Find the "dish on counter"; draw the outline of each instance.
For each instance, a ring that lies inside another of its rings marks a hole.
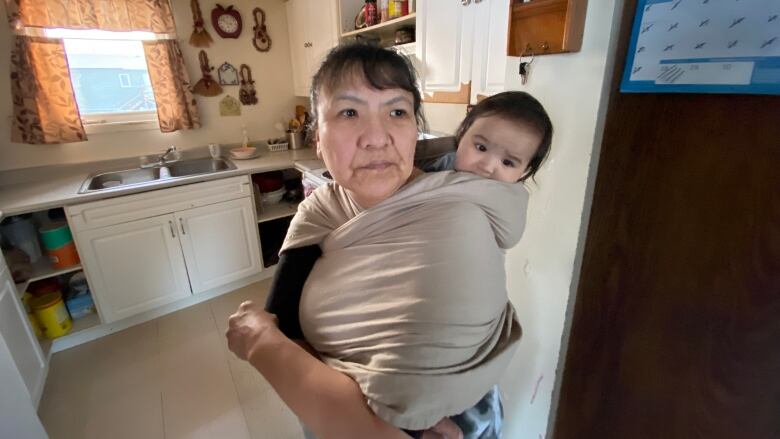
[[[257,148],[253,147],[241,147],[237,148],[234,148],[229,151],[231,158],[241,160],[251,159],[258,156],[258,152]]]

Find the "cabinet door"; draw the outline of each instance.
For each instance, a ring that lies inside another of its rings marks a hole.
[[[306,5],[308,16],[306,23],[306,40],[309,44],[307,59],[308,67],[307,82],[306,80],[307,91],[311,84],[311,80],[313,76],[319,68],[324,58],[330,50],[338,44],[339,33],[336,16],[337,7],[334,0],[307,0]]]
[[[173,302],[191,295],[187,274],[173,214],[155,217],[77,233],[81,259],[103,322],[108,323]]]
[[[308,96],[308,83],[307,77],[309,73],[308,56],[308,40],[306,39],[307,27],[306,23],[308,15],[306,1],[304,0],[289,0],[286,4],[286,10],[292,67],[293,72],[294,94],[298,96]]]
[[[446,0],[427,0],[418,2],[416,22],[417,55],[420,60],[421,91],[428,102],[468,103],[471,77],[473,43],[475,14],[475,4],[463,5],[460,1]]]
[[[510,0],[491,0],[478,3],[473,5],[476,13],[472,77],[471,103],[476,103],[478,95],[489,96],[505,90],[506,74],[507,46],[509,23]]]
[[[0,333],[20,374],[28,392],[28,401],[33,401],[39,397],[45,380],[46,362],[39,344],[28,322],[26,313],[16,295],[17,291],[9,273],[5,268],[5,262],[0,259]]]
[[[259,273],[262,269],[257,223],[253,204],[250,197],[229,201],[176,213],[183,251],[193,292],[198,293]]]

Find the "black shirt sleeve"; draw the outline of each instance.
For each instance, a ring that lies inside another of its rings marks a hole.
[[[279,320],[279,328],[289,339],[304,339],[300,324],[299,315],[299,305],[303,287],[316,261],[322,254],[320,247],[316,244],[303,247],[286,250],[280,256],[265,306],[265,310],[276,315]]]

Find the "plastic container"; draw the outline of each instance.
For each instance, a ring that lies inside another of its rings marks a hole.
[[[75,296],[89,293],[89,287],[85,276],[83,272],[77,272],[69,279],[68,284],[69,296]]]
[[[56,223],[39,229],[41,240],[45,249],[50,250],[58,249],[74,241],[73,240],[68,224]]]
[[[48,250],[47,252],[54,268],[60,269],[69,267],[78,264],[80,261],[78,253],[74,243],[70,242],[69,244],[53,250]]]
[[[40,260],[42,256],[41,250],[34,224],[29,216],[14,216],[5,220],[0,228],[8,243],[15,247],[20,249],[26,253],[30,258],[30,262],[34,263]]]
[[[284,187],[280,189],[272,192],[262,193],[262,203],[269,204],[276,204],[280,202],[286,192],[286,190]]]
[[[53,339],[66,335],[72,328],[72,322],[62,298],[61,294],[57,292],[53,292],[40,297],[36,298],[31,301],[31,307],[42,327],[43,334],[46,338]]]
[[[30,294],[33,298],[37,297],[41,297],[47,294],[55,292],[59,294],[60,292],[60,285],[56,277],[51,277],[44,279],[40,280],[30,283],[27,288],[26,292]]]
[[[66,307],[72,319],[78,319],[94,313],[96,312],[94,303],[89,293],[69,297],[66,301]]]
[[[33,312],[28,312],[27,316],[30,324],[37,338],[38,337],[39,338],[43,336],[43,332],[40,324],[37,317],[36,316]]]

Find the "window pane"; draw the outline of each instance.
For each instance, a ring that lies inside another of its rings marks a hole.
[[[141,41],[80,39],[64,39],[74,90],[81,114],[153,111],[156,107],[147,69]]]

